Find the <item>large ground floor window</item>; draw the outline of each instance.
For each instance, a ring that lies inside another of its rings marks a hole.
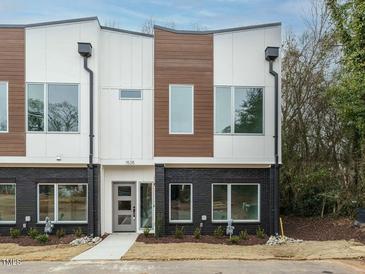
[[[63,223],[87,223],[87,202],[88,198],[87,193],[87,184],[38,184],[38,222],[45,222],[47,216],[51,221]]]
[[[169,221],[172,223],[188,223],[192,222],[192,198],[193,200],[192,184],[176,184],[174,183],[169,185]]]
[[[0,224],[3,223],[15,223],[16,221],[16,185],[14,184],[0,184]]]
[[[231,219],[235,222],[256,222],[260,221],[260,184],[212,184],[212,218],[213,222],[226,222]]]

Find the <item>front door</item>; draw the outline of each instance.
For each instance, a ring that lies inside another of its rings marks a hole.
[[[114,183],[113,186],[113,231],[117,232],[130,231],[136,231],[136,183]]]

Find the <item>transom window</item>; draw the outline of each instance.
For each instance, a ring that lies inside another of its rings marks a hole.
[[[172,223],[188,223],[192,222],[192,199],[193,195],[192,188],[192,184],[174,184],[169,184],[169,221]]]
[[[170,85],[169,88],[169,134],[194,134],[194,89],[192,85]]]
[[[27,86],[27,97],[28,131],[33,132],[79,132],[79,88],[77,84],[47,84],[29,83]]]
[[[7,132],[8,130],[8,83],[6,82],[0,82],[0,133],[3,132]]]
[[[260,221],[260,184],[212,184],[212,221],[217,222],[226,222],[231,219],[236,222],[256,222]]]
[[[263,134],[263,119],[264,115],[263,108],[263,88],[257,87],[235,87],[219,86],[215,88],[215,133],[224,134]]]
[[[0,187],[0,224],[3,223],[15,223],[16,221],[16,185],[14,184],[2,184],[1,182]]]
[[[87,202],[88,198],[87,191],[87,184],[38,184],[38,222],[45,222],[47,216],[50,220],[50,221],[70,223],[80,222],[82,223],[87,222]]]
[[[141,100],[142,98],[142,91],[140,90],[134,90],[131,89],[127,90],[120,90],[120,92],[119,96],[120,100]]]

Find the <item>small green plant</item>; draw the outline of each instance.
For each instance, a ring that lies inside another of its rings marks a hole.
[[[176,226],[175,233],[175,238],[180,239],[182,239],[184,236],[184,227],[180,227]]]
[[[10,228],[10,229],[9,231],[12,238],[18,238],[20,235],[21,234],[19,229],[15,228]]]
[[[65,236],[65,232],[63,228],[58,229],[56,231],[56,235],[59,239]]]
[[[200,227],[196,227],[193,233],[195,239],[200,239],[201,237],[201,231]]]
[[[217,226],[219,227],[216,227],[213,233],[214,235],[214,237],[219,238],[220,238],[224,236],[224,228],[221,226]]]
[[[261,239],[264,239],[266,235],[264,229],[263,229],[259,226],[256,231],[256,236]]]
[[[145,225],[143,233],[146,238],[149,237],[149,236],[151,229],[150,227],[146,226]]]
[[[39,231],[35,228],[30,228],[27,234],[33,239],[34,239],[39,235]]]
[[[81,227],[77,227],[77,228],[73,230],[74,234],[77,238],[79,238],[83,236],[83,231]]]
[[[239,236],[240,240],[247,240],[248,239],[248,235],[247,230],[242,230],[239,232]]]
[[[40,235],[36,236],[36,240],[40,243],[43,244],[47,243],[49,239],[47,234],[38,234]]]
[[[238,244],[240,240],[240,237],[235,235],[231,236],[228,240],[231,244]]]

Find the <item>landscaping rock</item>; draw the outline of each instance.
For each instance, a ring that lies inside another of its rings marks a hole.
[[[98,244],[102,239],[99,237],[95,237],[95,238],[88,236],[84,236],[86,237],[78,238],[76,239],[71,242],[70,241],[70,245],[75,246],[86,244]]]
[[[266,245],[280,245],[290,243],[299,243],[303,242],[303,240],[295,239],[289,237],[283,236],[271,236],[267,242],[266,241]]]

